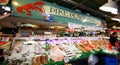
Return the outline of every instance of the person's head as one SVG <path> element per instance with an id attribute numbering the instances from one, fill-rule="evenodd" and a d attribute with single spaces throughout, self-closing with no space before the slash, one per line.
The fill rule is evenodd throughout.
<path id="1" fill-rule="evenodd" d="M 117 32 L 113 32 L 112 34 L 115 38 L 116 37 L 118 36 L 117 33 Z"/>

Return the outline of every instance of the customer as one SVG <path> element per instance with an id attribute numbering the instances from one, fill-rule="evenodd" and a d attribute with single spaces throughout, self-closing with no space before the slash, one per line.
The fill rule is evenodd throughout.
<path id="1" fill-rule="evenodd" d="M 117 32 L 113 32 L 111 36 L 110 37 L 109 41 L 112 46 L 115 47 L 116 47 L 117 51 L 118 49 L 118 38 L 117 40 L 118 35 Z"/>
<path id="2" fill-rule="evenodd" d="M 5 60 L 3 54 L 3 50 L 5 50 L 0 48 L 0 65 L 2 65 L 2 62 Z"/>

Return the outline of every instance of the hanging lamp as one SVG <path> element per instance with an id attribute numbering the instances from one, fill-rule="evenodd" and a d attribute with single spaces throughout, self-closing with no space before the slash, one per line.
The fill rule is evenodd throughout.
<path id="1" fill-rule="evenodd" d="M 118 11 L 116 1 L 108 0 L 108 2 L 101 6 L 99 9 L 104 11 L 114 13 L 112 14 L 117 14 Z"/>

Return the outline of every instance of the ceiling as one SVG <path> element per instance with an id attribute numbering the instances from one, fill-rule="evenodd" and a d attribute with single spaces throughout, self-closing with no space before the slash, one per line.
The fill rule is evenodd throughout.
<path id="1" fill-rule="evenodd" d="M 106 20 L 107 24 L 107 28 L 112 28 L 113 25 L 114 27 L 114 25 L 118 27 L 120 27 L 120 23 L 117 21 L 111 20 L 111 17 L 117 16 L 108 12 L 106 12 L 99 10 L 99 7 L 108 2 L 108 0 L 43 0 L 54 4 L 55 4 L 68 8 L 74 10 L 79 11 L 86 14 L 90 14 L 92 16 L 97 17 L 101 19 Z M 116 1 L 118 2 L 120 0 Z"/>

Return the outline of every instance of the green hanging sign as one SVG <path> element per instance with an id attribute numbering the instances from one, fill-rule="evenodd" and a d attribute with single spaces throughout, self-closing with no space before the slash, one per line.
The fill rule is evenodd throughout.
<path id="1" fill-rule="evenodd" d="M 42 1 L 38 0 L 23 0 L 25 1 L 21 0 L 13 0 L 12 2 L 13 8 L 14 13 L 15 11 L 15 16 L 17 16 L 29 18 L 35 19 L 44 20 L 45 15 L 48 14 L 53 15 L 53 21 L 55 22 L 67 24 L 70 22 L 75 23 L 86 26 L 90 25 L 88 26 L 101 26 L 99 27 L 103 26 L 101 27 L 105 26 L 105 22 L 100 19 L 87 15 L 83 14 L 79 12 L 79 13 L 75 11 L 62 7 L 61 7 L 57 5 Z"/>

